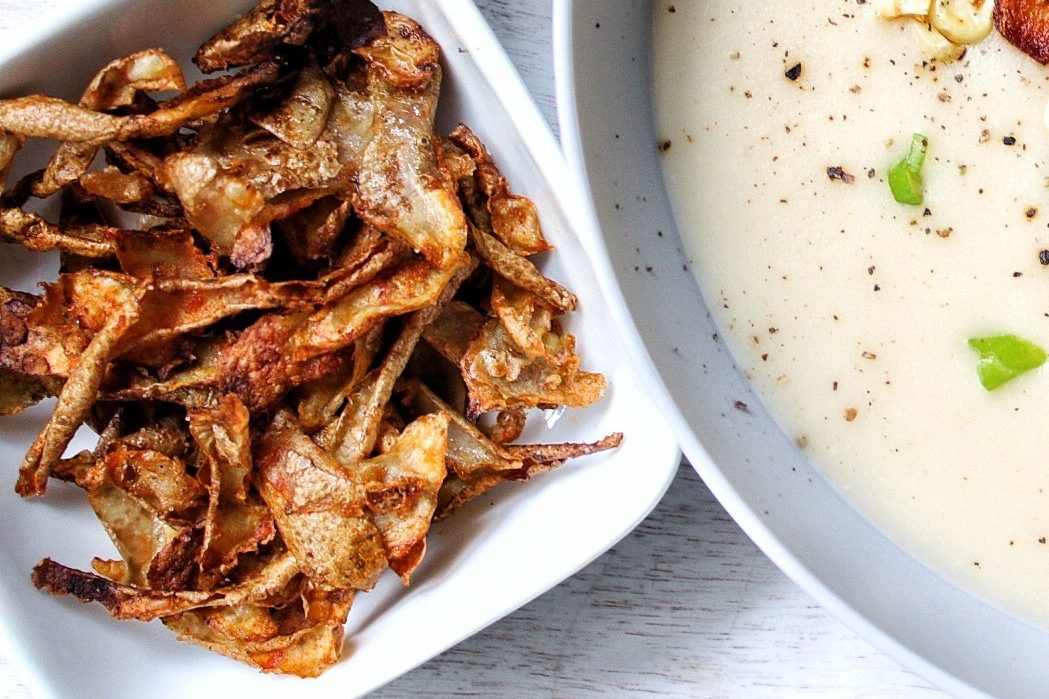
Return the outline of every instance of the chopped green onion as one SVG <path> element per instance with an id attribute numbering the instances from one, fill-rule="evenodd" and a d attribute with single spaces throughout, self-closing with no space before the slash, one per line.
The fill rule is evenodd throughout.
<path id="1" fill-rule="evenodd" d="M 1027 340 L 1011 334 L 970 339 L 967 344 L 980 355 L 978 367 L 978 375 L 983 386 L 990 391 L 1026 372 L 1041 366 L 1047 359 L 1046 353 L 1042 348 Z"/>
<path id="2" fill-rule="evenodd" d="M 915 205 L 922 205 L 924 188 L 921 172 L 928 146 L 928 139 L 919 133 L 913 135 L 907 156 L 891 168 L 888 172 L 888 183 L 895 200 L 900 203 Z"/>
<path id="3" fill-rule="evenodd" d="M 920 173 L 914 171 L 909 168 L 906 160 L 902 160 L 888 171 L 888 180 L 889 186 L 895 200 L 900 203 L 914 205 L 919 205 L 923 203 L 923 181 Z"/>
<path id="4" fill-rule="evenodd" d="M 906 160 L 907 166 L 914 172 L 920 173 L 922 167 L 924 162 L 928 146 L 928 139 L 921 134 L 917 133 L 913 135 Z"/>

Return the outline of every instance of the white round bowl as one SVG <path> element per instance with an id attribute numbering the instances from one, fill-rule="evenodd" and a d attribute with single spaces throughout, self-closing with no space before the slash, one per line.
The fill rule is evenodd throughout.
<path id="1" fill-rule="evenodd" d="M 562 139 L 570 165 L 580 173 L 579 216 L 593 264 L 633 359 L 674 430 L 686 456 L 731 515 L 776 564 L 835 615 L 888 654 L 956 696 L 1043 697 L 1049 687 L 1049 634 L 976 598 L 926 568 L 869 524 L 825 481 L 771 419 L 747 385 L 721 342 L 685 257 L 664 189 L 650 107 L 650 3 L 644 1 L 554 0 L 555 60 Z M 737 400 L 747 404 L 747 410 L 736 409 Z"/>

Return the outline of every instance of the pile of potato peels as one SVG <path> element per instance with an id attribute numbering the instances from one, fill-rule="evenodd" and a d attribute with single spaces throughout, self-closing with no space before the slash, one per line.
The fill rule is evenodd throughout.
<path id="1" fill-rule="evenodd" d="M 0 197 L 0 239 L 35 250 L 61 252 L 61 274 L 37 296 L 0 287 L 0 414 L 13 414 L 48 396 L 58 396 L 53 414 L 24 457 L 15 489 L 24 496 L 42 495 L 51 477 L 79 485 L 119 551 L 121 560 L 94 559 L 92 574 L 45 559 L 32 572 L 37 588 L 100 603 L 117 619 L 161 620 L 181 637 L 268 671 L 314 676 L 339 659 L 345 620 L 356 591 L 371 589 L 388 566 L 406 583 L 423 556 L 429 525 L 502 481 L 527 479 L 574 457 L 616 447 L 619 433 L 590 444 L 518 444 L 528 410 L 590 405 L 603 394 L 605 378 L 581 370 L 573 339 L 557 321 L 578 304 L 574 294 L 540 273 L 528 256 L 548 250 L 533 203 L 511 193 L 485 147 L 465 125 L 439 137 L 433 123 L 441 78 L 438 46 L 415 21 L 362 0 L 265 0 L 202 46 L 193 61 L 205 72 L 233 71 L 187 87 L 177 61 L 158 48 L 114 60 L 99 72 L 76 104 L 40 95 L 0 101 L 0 184 L 26 137 L 51 138 L 61 142 L 47 166 L 6 188 Z M 100 434 L 95 450 L 64 458 L 70 439 L 83 423 Z M 54 223 L 23 208 L 32 198 L 61 197 L 60 217 Z"/>

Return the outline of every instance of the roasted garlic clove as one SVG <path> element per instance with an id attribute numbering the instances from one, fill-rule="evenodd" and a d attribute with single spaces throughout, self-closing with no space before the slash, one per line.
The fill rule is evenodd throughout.
<path id="1" fill-rule="evenodd" d="M 929 21 L 932 27 L 949 40 L 957 44 L 965 45 L 978 43 L 988 36 L 993 26 L 994 0 L 933 0 L 929 12 Z"/>
<path id="2" fill-rule="evenodd" d="M 949 62 L 959 59 L 965 52 L 965 46 L 953 43 L 938 31 L 922 20 L 918 19 L 912 23 L 912 29 L 924 54 L 931 58 L 941 62 Z"/>

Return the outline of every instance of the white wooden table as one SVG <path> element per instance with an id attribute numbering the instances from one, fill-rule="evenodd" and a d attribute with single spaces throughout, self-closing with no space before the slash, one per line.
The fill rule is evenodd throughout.
<path id="1" fill-rule="evenodd" d="M 433 696 L 532 697 L 593 695 L 687 697 L 940 697 L 944 695 L 892 661 L 835 620 L 773 566 L 733 522 L 685 462 L 662 503 L 631 535 L 574 577 L 513 614 L 377 692 L 375 696 L 416 698 Z M 550 0 L 477 0 L 552 125 L 556 128 L 552 69 Z M 60 11 L 62 0 L 0 0 L 0 38 L 49 11 Z M 18 679 L 18 670 L 0 656 L 0 699 L 24 699 L 30 696 Z"/>

